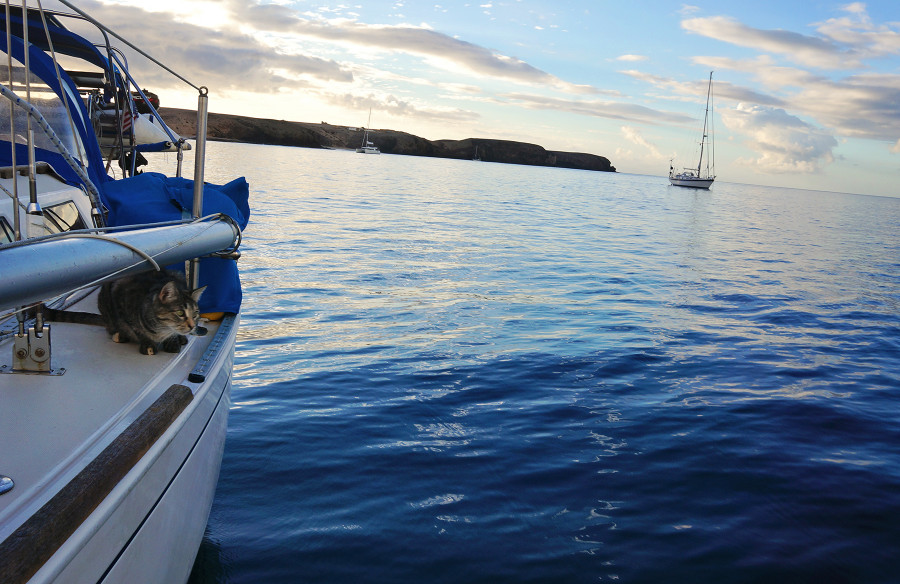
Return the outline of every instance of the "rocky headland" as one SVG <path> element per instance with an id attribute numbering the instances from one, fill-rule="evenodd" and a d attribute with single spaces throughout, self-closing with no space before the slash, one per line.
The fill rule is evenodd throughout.
<path id="1" fill-rule="evenodd" d="M 491 162 L 612 172 L 616 170 L 606 157 L 584 153 L 549 151 L 538 145 L 516 141 L 470 138 L 462 140 L 428 140 L 408 133 L 392 130 L 372 129 L 368 137 L 383 153 L 458 159 L 472 159 L 478 156 L 482 161 Z M 355 149 L 363 142 L 363 128 L 319 123 L 296 122 L 213 113 L 209 113 L 207 136 L 212 140 L 331 149 Z M 196 113 L 189 110 L 162 107 L 159 111 L 166 123 L 181 136 L 192 137 L 196 135 Z"/>

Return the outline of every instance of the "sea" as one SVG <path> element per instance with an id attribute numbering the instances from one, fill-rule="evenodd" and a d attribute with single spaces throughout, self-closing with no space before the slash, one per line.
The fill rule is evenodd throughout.
<path id="1" fill-rule="evenodd" d="M 243 236 L 241 270 L 244 296 L 224 457 L 212 511 L 190 583 L 450 584 L 477 583 L 900 583 L 900 199 L 734 184 L 721 177 L 709 191 L 668 186 L 667 178 L 343 151 L 213 142 L 208 145 L 207 181 L 222 183 L 242 174 L 250 181 L 252 218 Z"/>

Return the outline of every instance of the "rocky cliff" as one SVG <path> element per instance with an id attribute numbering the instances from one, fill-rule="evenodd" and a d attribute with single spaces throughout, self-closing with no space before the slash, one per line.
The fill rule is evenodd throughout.
<path id="1" fill-rule="evenodd" d="M 471 138 L 462 140 L 428 140 L 403 132 L 391 130 L 371 130 L 368 138 L 384 153 L 462 159 L 479 158 L 484 161 L 491 162 L 615 172 L 615 168 L 606 157 L 583 153 L 548 151 L 538 145 L 513 141 Z M 215 140 L 319 148 L 354 149 L 362 143 L 364 129 L 323 123 L 295 122 L 211 113 L 208 117 L 208 138 Z M 181 136 L 192 137 L 196 134 L 196 115 L 193 111 L 161 107 L 160 113 L 168 125 Z"/>

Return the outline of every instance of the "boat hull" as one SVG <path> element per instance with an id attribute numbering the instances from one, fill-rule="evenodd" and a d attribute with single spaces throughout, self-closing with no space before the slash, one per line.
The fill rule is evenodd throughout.
<path id="1" fill-rule="evenodd" d="M 207 398 L 208 404 L 200 408 L 190 425 L 204 423 L 204 430 L 192 445 L 193 433 L 189 432 L 180 438 L 170 463 L 178 460 L 180 452 L 187 446 L 192 446 L 181 468 L 171 481 L 154 507 L 102 581 L 106 583 L 130 583 L 135 581 L 135 574 L 154 582 L 187 582 L 207 524 L 223 455 L 230 399 L 230 378 L 227 383 L 221 392 L 212 391 Z M 210 416 L 204 421 L 216 392 L 219 397 Z M 164 467 L 158 476 L 164 480 L 168 475 Z M 74 581 L 64 576 L 63 581 Z M 155 492 L 151 491 L 145 494 L 152 496 Z M 161 461 L 157 465 L 168 466 Z M 160 563 L 157 558 L 166 558 Z"/>
<path id="2" fill-rule="evenodd" d="M 95 512 L 57 553 L 35 576 L 31 582 L 54 582 L 124 584 L 135 582 L 135 578 L 148 583 L 186 582 L 194 562 L 209 516 L 223 454 L 230 397 L 230 377 L 223 386 L 209 389 L 193 412 L 188 412 L 182 426 L 160 440 L 168 443 L 149 451 L 146 459 L 132 470 Z"/>
<path id="3" fill-rule="evenodd" d="M 380 150 L 376 147 L 359 147 L 361 148 L 357 148 L 356 152 L 358 153 L 371 154 L 380 154 Z"/>
<path id="4" fill-rule="evenodd" d="M 703 189 L 709 189 L 714 182 L 714 178 L 681 177 L 671 176 L 669 178 L 671 184 L 675 186 Z"/>
<path id="5" fill-rule="evenodd" d="M 12 91 L 20 82 L 0 83 L 0 93 L 17 104 L 8 123 L 21 131 L 26 117 L 43 131 L 0 136 L 0 188 L 11 195 L 0 207 L 0 484 L 0 584 L 134 583 L 165 584 L 187 582 L 208 520 L 224 452 L 240 300 L 240 283 L 233 262 L 249 210 L 247 181 L 233 180 L 229 192 L 203 184 L 208 105 L 208 89 L 187 83 L 199 91 L 193 181 L 182 179 L 182 159 L 178 156 L 177 177 L 138 175 L 139 151 L 186 150 L 180 139 L 144 115 L 137 116 L 125 94 L 138 86 L 110 40 L 113 36 L 164 69 L 168 68 L 67 1 L 60 0 L 71 12 L 24 5 L 5 10 L 6 41 L 1 50 L 26 69 L 20 77 L 30 82 L 24 99 Z M 200 303 L 205 316 L 189 335 L 168 337 L 153 351 L 132 341 L 135 335 L 98 314 L 100 284 L 163 266 L 180 267 L 185 261 L 191 288 L 209 288 Z M 63 25 L 74 20 L 79 31 L 87 22 L 97 27 L 91 39 L 106 38 L 105 48 Z M 130 151 L 132 164 L 120 164 L 122 180 L 107 176 L 112 160 Z M 145 297 L 125 298 L 146 308 L 166 295 L 150 287 Z M 181 220 L 207 214 L 203 220 Z"/>
<path id="6" fill-rule="evenodd" d="M 84 469 L 74 476 L 44 508 L 53 508 L 54 501 L 61 500 L 60 512 L 45 513 L 47 522 L 31 521 L 29 530 L 19 530 L 2 544 L 6 557 L 0 563 L 0 580 L 5 582 L 64 583 L 179 583 L 187 580 L 205 529 L 219 474 L 226 433 L 238 316 L 227 326 L 221 326 L 207 347 L 186 347 L 165 373 L 151 383 L 160 387 L 145 386 L 143 394 L 159 396 L 149 408 L 143 398 L 115 416 L 122 420 L 108 431 L 115 439 L 96 439 L 104 444 L 103 453 L 91 454 L 87 465 L 73 464 Z M 77 499 L 78 504 L 65 506 L 71 492 L 84 493 L 96 490 L 95 483 L 110 483 L 120 450 L 136 449 L 139 455 L 121 472 L 125 474 L 91 504 L 89 495 Z M 168 395 L 177 395 L 181 404 L 171 416 L 163 418 L 158 434 L 148 440 L 145 424 L 139 422 L 150 412 L 165 409 Z M 80 521 L 69 536 L 55 535 L 70 521 Z M 95 506 L 83 520 L 77 518 L 83 506 Z M 189 381 L 203 361 L 202 380 Z M 59 545 L 53 552 L 41 552 L 49 546 Z M 58 545 L 48 541 L 52 537 L 61 541 Z M 62 379 L 75 373 L 69 370 Z"/>

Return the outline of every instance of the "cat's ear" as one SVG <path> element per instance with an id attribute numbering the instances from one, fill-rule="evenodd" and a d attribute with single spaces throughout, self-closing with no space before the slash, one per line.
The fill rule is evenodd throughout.
<path id="1" fill-rule="evenodd" d="M 169 281 L 164 285 L 160 291 L 158 296 L 159 300 L 163 303 L 168 303 L 177 300 L 178 296 L 178 291 L 176 285 L 174 281 Z"/>
<path id="2" fill-rule="evenodd" d="M 191 292 L 192 299 L 196 302 L 198 302 L 202 294 L 208 286 L 203 286 L 203 287 L 196 289 Z"/>

